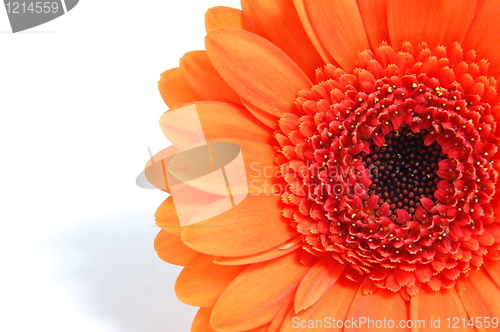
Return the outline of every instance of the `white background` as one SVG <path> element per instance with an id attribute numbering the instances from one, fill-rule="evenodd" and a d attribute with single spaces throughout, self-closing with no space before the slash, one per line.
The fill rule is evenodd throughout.
<path id="1" fill-rule="evenodd" d="M 153 248 L 153 240 L 158 230 L 154 224 L 153 213 L 166 196 L 160 191 L 137 188 L 134 181 L 148 158 L 147 146 L 155 152 L 169 145 L 158 128 L 158 118 L 167 108 L 157 91 L 157 82 L 162 71 L 177 66 L 179 58 L 187 51 L 203 48 L 204 29 L 203 18 L 206 9 L 214 5 L 240 6 L 237 0 L 174 1 L 170 0 L 82 0 L 74 9 L 55 21 L 12 35 L 4 7 L 0 7 L 0 142 L 1 146 L 0 261 L 0 330 L 9 332 L 26 331 L 57 331 L 188 332 L 196 309 L 180 303 L 175 297 L 173 286 L 180 269 L 158 260 Z"/>

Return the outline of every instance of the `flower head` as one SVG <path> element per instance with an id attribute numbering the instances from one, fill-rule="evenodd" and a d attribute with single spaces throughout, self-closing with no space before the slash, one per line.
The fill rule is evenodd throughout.
<path id="1" fill-rule="evenodd" d="M 185 266 L 175 287 L 181 301 L 201 308 L 193 324 L 193 331 L 283 331 L 305 329 L 303 322 L 322 320 L 325 326 L 314 325 L 315 331 L 343 328 L 324 319 L 333 317 L 341 322 L 360 317 L 390 321 L 425 320 L 438 316 L 468 318 L 500 316 L 500 243 L 499 194 L 496 189 L 500 167 L 498 150 L 500 109 L 496 83 L 500 72 L 500 1 L 469 1 L 275 0 L 242 0 L 242 11 L 219 6 L 206 12 L 206 51 L 190 52 L 182 58 L 180 67 L 163 73 L 159 88 L 166 103 L 174 110 L 195 104 L 207 142 L 231 142 L 240 146 L 248 177 L 248 197 L 229 211 L 193 225 L 180 228 L 171 196 L 159 209 L 156 216 L 161 230 L 155 243 L 159 255 L 168 262 Z M 174 145 L 190 136 L 190 130 L 181 120 L 171 122 L 167 112 L 161 120 L 162 128 Z M 165 169 L 176 168 L 174 159 Z M 209 185 L 201 189 L 213 192 Z"/>

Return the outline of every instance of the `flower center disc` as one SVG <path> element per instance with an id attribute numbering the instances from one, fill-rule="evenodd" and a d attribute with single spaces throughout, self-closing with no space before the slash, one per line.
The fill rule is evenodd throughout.
<path id="1" fill-rule="evenodd" d="M 397 222 L 396 209 L 405 209 L 412 217 L 417 208 L 421 206 L 420 199 L 425 198 L 435 201 L 434 193 L 437 189 L 439 178 L 436 174 L 439 162 L 444 159 L 441 148 L 436 142 L 426 147 L 423 140 L 427 132 L 414 134 L 408 128 L 394 134 L 387 135 L 386 144 L 381 147 L 376 146 L 371 147 L 371 153 L 361 152 L 361 158 L 372 182 L 367 194 L 380 196 L 380 202 L 387 202 L 390 206 L 389 216 L 392 222 Z"/>
<path id="2" fill-rule="evenodd" d="M 496 97 L 496 82 L 483 75 L 488 71 L 471 54 L 466 65 L 459 44 L 447 50 L 442 46 L 431 52 L 423 43 L 416 52 L 408 42 L 397 53 L 389 46 L 383 45 L 373 53 L 369 51 L 360 53 L 356 69 L 351 73 L 330 64 L 317 72 L 317 84 L 309 90 L 300 92 L 296 102 L 297 111 L 283 115 L 275 136 L 282 149 L 277 159 L 286 185 L 282 198 L 287 205 L 283 212 L 302 236 L 302 247 L 309 255 L 332 258 L 346 266 L 346 275 L 349 279 L 412 295 L 425 283 L 435 290 L 453 287 L 457 278 L 481 266 L 485 256 L 498 256 L 499 240 L 484 235 L 487 229 L 496 234 L 500 227 L 494 222 L 492 203 L 497 198 L 495 188 L 499 166 L 495 118 L 490 105 Z M 477 89 L 473 82 L 481 82 L 481 89 Z"/>

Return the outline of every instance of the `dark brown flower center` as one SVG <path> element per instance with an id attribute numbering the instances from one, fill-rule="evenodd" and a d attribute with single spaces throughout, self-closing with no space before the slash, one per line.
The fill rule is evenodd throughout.
<path id="1" fill-rule="evenodd" d="M 372 182 L 368 191 L 369 196 L 376 195 L 380 197 L 379 205 L 384 202 L 390 204 L 389 217 L 392 222 L 397 222 L 396 209 L 404 209 L 413 217 L 417 208 L 421 206 L 420 199 L 427 198 L 435 202 L 434 193 L 437 189 L 437 185 L 440 180 L 436 173 L 438 169 L 438 163 L 445 158 L 440 146 L 435 142 L 426 147 L 424 141 L 427 131 L 414 134 L 407 127 L 397 132 L 387 135 L 385 144 L 380 147 L 375 145 L 371 147 L 371 153 L 361 152 L 361 158 Z"/>

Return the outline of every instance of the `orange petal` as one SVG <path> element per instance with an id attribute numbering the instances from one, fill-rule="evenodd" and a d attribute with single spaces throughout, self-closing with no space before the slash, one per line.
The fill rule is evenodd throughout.
<path id="1" fill-rule="evenodd" d="M 246 29 L 246 24 L 241 10 L 229 7 L 221 6 L 211 7 L 206 13 L 205 16 L 205 25 L 207 33 L 219 27 L 232 27 L 242 29 Z"/>
<path id="2" fill-rule="evenodd" d="M 182 230 L 178 218 L 174 204 L 172 196 L 169 196 L 158 208 L 155 214 L 156 225 L 166 232 L 180 237 Z"/>
<path id="3" fill-rule="evenodd" d="M 422 289 L 410 299 L 410 319 L 414 322 L 420 321 L 420 326 L 411 330 L 417 332 L 434 331 L 437 329 L 440 331 L 455 331 L 458 329 L 449 328 L 449 323 L 452 324 L 454 318 L 458 319 L 467 318 L 467 314 L 460 298 L 454 288 L 448 290 L 442 289 L 439 291 L 433 291 L 426 287 L 422 287 Z M 460 325 L 460 331 L 475 331 L 465 326 Z M 431 322 L 436 325 L 439 319 L 441 326 L 435 325 L 431 326 Z M 451 322 L 447 321 L 449 317 Z"/>
<path id="4" fill-rule="evenodd" d="M 294 307 L 296 312 L 299 312 L 310 307 L 320 299 L 337 281 L 344 269 L 345 265 L 339 263 L 330 257 L 326 257 L 318 261 L 308 272 L 301 282 L 295 295 L 295 300 Z"/>
<path id="5" fill-rule="evenodd" d="M 410 329 L 404 327 L 400 328 L 398 324 L 402 320 L 406 321 L 409 318 L 407 314 L 407 305 L 399 293 L 395 293 L 388 290 L 380 289 L 373 293 L 368 295 L 364 295 L 362 289 L 360 288 L 357 293 L 347 315 L 347 320 L 358 320 L 358 328 L 351 328 L 350 331 L 374 331 L 373 325 L 370 325 L 368 319 L 375 321 L 388 321 L 392 320 L 394 323 L 394 328 L 400 331 L 410 331 Z M 393 330 L 388 328 L 387 330 Z"/>
<path id="6" fill-rule="evenodd" d="M 289 312 L 293 307 L 294 297 L 290 296 L 289 295 L 288 302 L 284 303 L 280 309 L 276 314 L 272 321 L 269 325 L 268 331 L 266 332 L 279 332 L 283 323 Z"/>
<path id="7" fill-rule="evenodd" d="M 389 42 L 389 36 L 387 20 L 387 2 L 390 0 L 357 0 L 359 8 L 366 32 L 371 45 L 372 49 L 378 48 L 382 42 Z"/>
<path id="8" fill-rule="evenodd" d="M 180 150 L 173 146 L 169 146 L 156 154 L 148 161 L 145 167 L 145 174 L 146 178 L 151 184 L 160 189 L 168 193 L 170 193 L 168 182 L 169 173 L 168 168 L 172 159 Z"/>
<path id="9" fill-rule="evenodd" d="M 370 48 L 368 40 L 356 0 L 304 0 L 305 5 L 311 24 L 319 39 L 332 56 L 342 67 L 348 71 L 354 69 L 359 52 Z"/>
<path id="10" fill-rule="evenodd" d="M 158 83 L 158 87 L 161 95 L 165 103 L 170 107 L 177 107 L 185 103 L 195 101 L 196 99 L 187 85 L 183 77 L 182 76 L 180 68 L 173 68 L 162 73 L 160 79 Z"/>
<path id="11" fill-rule="evenodd" d="M 485 266 L 486 270 L 491 277 L 500 288 L 500 261 L 494 261 L 486 259 L 484 263 L 484 268 Z"/>
<path id="12" fill-rule="evenodd" d="M 469 317 L 500 317 L 500 290 L 499 288 L 483 269 L 471 272 L 470 278 L 463 278 L 458 280 L 459 288 L 459 295 L 465 308 Z M 478 331 L 487 331 L 489 330 L 477 328 Z"/>
<path id="13" fill-rule="evenodd" d="M 233 193 L 248 193 L 256 195 L 261 194 L 275 194 L 282 193 L 286 185 L 279 177 L 280 172 L 279 167 L 275 164 L 276 154 L 275 148 L 271 145 L 265 143 L 232 137 L 212 138 L 210 145 L 213 149 L 217 142 L 226 142 L 235 144 L 239 147 L 244 164 L 245 170 L 245 174 L 240 174 L 233 172 L 234 180 L 231 186 Z M 202 168 L 191 167 L 193 158 L 209 157 L 207 147 L 200 147 L 199 149 L 187 151 L 181 158 L 176 158 L 171 161 L 168 170 L 172 174 L 182 183 L 186 183 L 201 191 L 218 195 L 227 195 L 227 188 L 225 183 L 216 184 L 211 177 L 200 178 L 196 183 L 188 181 L 193 178 L 193 172 L 200 172 L 200 174 L 206 171 Z M 206 152 L 206 155 L 201 154 Z"/>
<path id="14" fill-rule="evenodd" d="M 210 325 L 210 318 L 212 310 L 212 308 L 200 308 L 194 318 L 191 328 L 191 332 L 217 332 L 211 328 Z"/>
<path id="15" fill-rule="evenodd" d="M 253 105 L 247 101 L 243 99 L 241 99 L 241 100 L 243 104 L 252 115 L 262 123 L 272 129 L 277 129 L 279 121 L 279 117 L 278 117 L 258 108 Z"/>
<path id="16" fill-rule="evenodd" d="M 298 284 L 309 268 L 300 264 L 298 254 L 293 253 L 272 261 L 254 264 L 246 268 L 224 291 L 215 305 L 212 314 L 212 326 L 217 330 L 222 332 L 229 331 L 245 331 L 269 323 L 284 304 L 288 302 L 288 297 L 292 295 Z"/>
<path id="17" fill-rule="evenodd" d="M 323 67 L 325 64 L 309 39 L 301 23 L 293 2 L 288 0 L 242 0 L 241 3 L 244 16 L 248 25 L 249 31 L 253 32 L 267 39 L 272 42 L 288 54 L 303 70 L 313 81 L 315 78 L 317 67 Z"/>
<path id="18" fill-rule="evenodd" d="M 312 320 L 322 320 L 328 317 L 337 320 L 344 320 L 348 312 L 354 298 L 359 287 L 359 284 L 347 280 L 343 275 L 318 302 L 309 308 L 296 314 L 293 308 L 289 311 L 288 315 L 284 321 L 280 332 L 306 331 L 300 324 L 305 321 L 306 327 L 308 322 Z M 335 325 L 331 326 L 325 326 L 326 324 L 321 328 L 308 329 L 311 331 L 320 332 L 342 331 L 342 328 L 335 328 Z"/>
<path id="19" fill-rule="evenodd" d="M 185 227 L 182 233 L 182 241 L 195 250 L 211 255 L 235 257 L 255 255 L 274 248 L 297 234 L 295 230 L 290 226 L 290 221 L 282 216 L 282 204 L 279 195 L 262 195 L 254 196 L 250 195 L 241 203 L 232 209 L 216 217 Z"/>
<path id="20" fill-rule="evenodd" d="M 253 264 L 262 262 L 274 259 L 283 256 L 292 252 L 301 247 L 300 241 L 296 241 L 297 237 L 272 249 L 256 255 L 240 257 L 215 257 L 214 263 L 222 265 L 236 265 Z M 285 249 L 281 249 L 288 243 L 293 241 L 293 244 Z"/>
<path id="21" fill-rule="evenodd" d="M 180 67 L 182 75 L 187 85 L 197 100 L 218 101 L 226 102 L 234 104 L 241 104 L 239 96 L 227 84 L 220 76 L 213 66 L 205 51 L 193 51 L 185 54 L 180 61 Z"/>
<path id="22" fill-rule="evenodd" d="M 474 49 L 477 53 L 477 58 L 480 59 L 485 58 L 490 64 L 490 70 L 489 74 L 495 76 L 500 72 L 500 22 L 498 18 L 500 14 L 500 0 L 479 0 L 477 6 L 472 23 L 465 39 L 464 44 L 465 48 L 470 49 Z"/>
<path id="23" fill-rule="evenodd" d="M 478 0 L 455 0 L 450 3 L 450 11 L 448 24 L 443 38 L 442 45 L 450 45 L 455 42 L 463 43 L 473 19 Z"/>
<path id="24" fill-rule="evenodd" d="M 193 306 L 206 307 L 212 307 L 215 303 L 221 294 L 240 272 L 244 270 L 246 266 L 221 266 L 213 263 L 214 257 L 201 254 L 199 254 L 182 270 L 177 279 L 175 286 L 175 291 L 178 298 L 182 302 Z"/>
<path id="25" fill-rule="evenodd" d="M 305 0 L 293 0 L 294 5 L 303 27 L 310 39 L 316 50 L 320 55 L 324 62 L 324 63 L 336 65 L 336 63 L 331 56 L 328 51 L 321 42 L 318 37 L 312 26 L 307 13 L 305 5 Z"/>
<path id="26" fill-rule="evenodd" d="M 267 40 L 255 34 L 240 29 L 230 28 L 218 28 L 209 33 L 206 39 L 206 46 L 208 54 L 213 64 L 222 77 L 241 97 L 257 107 L 279 117 L 284 112 L 288 112 L 294 108 L 295 100 L 300 90 L 311 88 L 312 83 L 296 63 L 291 59 L 279 48 Z"/>
<path id="27" fill-rule="evenodd" d="M 154 246 L 157 253 L 160 258 L 165 261 L 171 264 L 182 266 L 187 265 L 198 253 L 185 245 L 181 240 L 180 237 L 166 232 L 161 229 L 154 241 Z"/>
<path id="28" fill-rule="evenodd" d="M 204 136 L 207 141 L 212 141 L 224 137 L 231 137 L 263 142 L 269 143 L 273 143 L 270 130 L 253 117 L 245 108 L 231 104 L 216 102 L 196 102 L 182 106 L 195 105 Z M 196 136 L 199 129 L 186 124 L 186 118 L 182 116 L 182 112 L 171 112 L 174 111 L 182 111 L 182 109 L 174 108 L 160 116 L 160 126 L 163 133 L 174 145 L 180 149 L 184 149 L 191 148 L 192 138 Z"/>
<path id="29" fill-rule="evenodd" d="M 403 43 L 408 41 L 416 45 L 424 40 L 431 49 L 441 45 L 446 29 L 450 13 L 449 9 L 451 0 L 399 0 L 397 1 L 388 1 L 387 15 L 389 32 L 391 43 L 396 49 L 400 48 Z"/>

